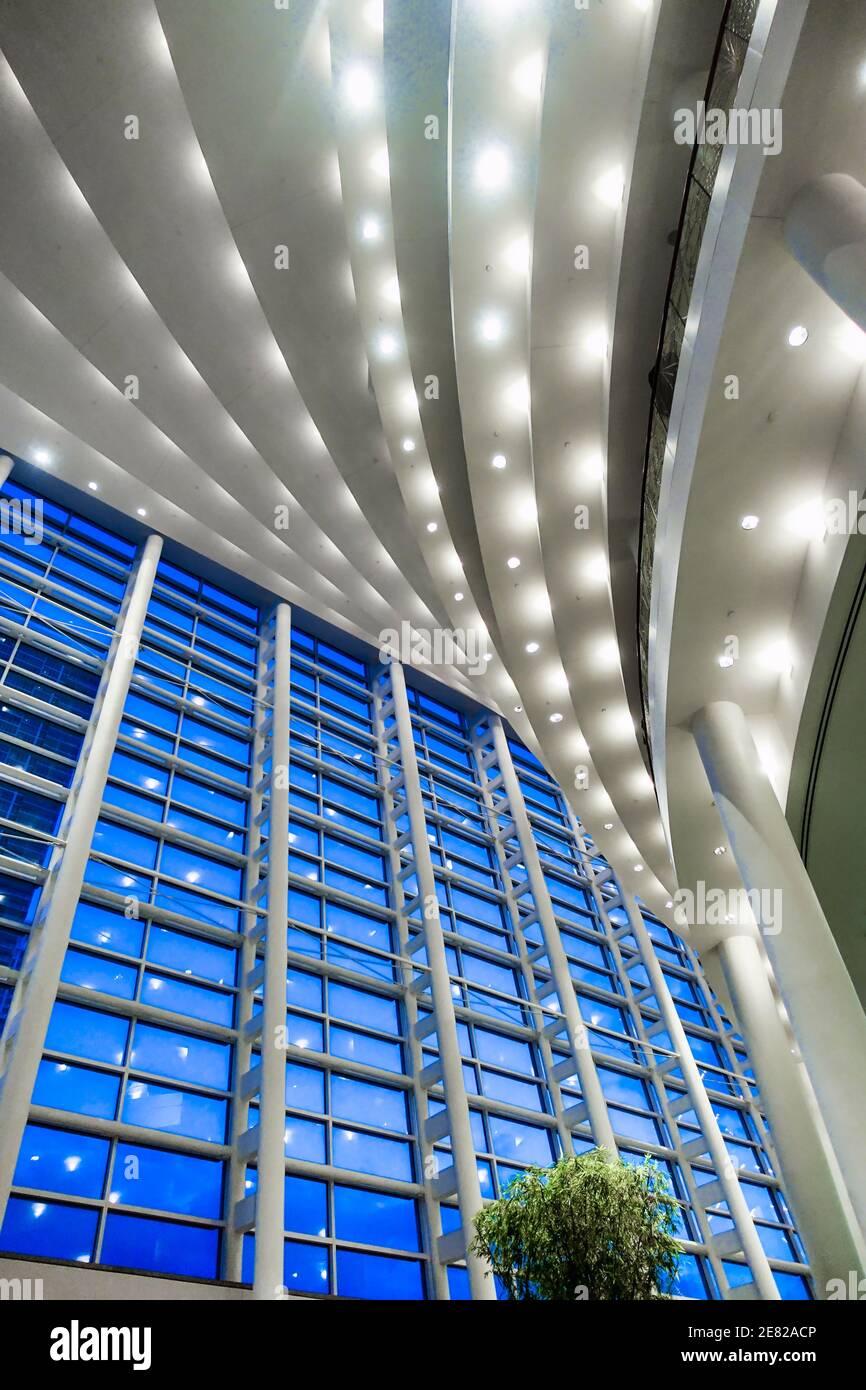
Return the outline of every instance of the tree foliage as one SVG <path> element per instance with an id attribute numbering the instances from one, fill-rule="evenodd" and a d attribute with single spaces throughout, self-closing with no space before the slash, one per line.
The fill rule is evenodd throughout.
<path id="1" fill-rule="evenodd" d="M 564 1158 L 549 1168 L 531 1167 L 512 1181 L 502 1198 L 486 1206 L 475 1218 L 474 1253 L 486 1259 L 510 1299 L 539 1301 L 618 1300 L 645 1300 L 669 1298 L 681 1250 L 673 1235 L 678 1211 L 666 1174 L 649 1158 L 638 1167 L 613 1158 L 602 1148 Z"/>

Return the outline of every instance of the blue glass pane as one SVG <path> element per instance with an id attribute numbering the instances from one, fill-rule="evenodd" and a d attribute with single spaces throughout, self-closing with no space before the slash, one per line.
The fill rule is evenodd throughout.
<path id="1" fill-rule="evenodd" d="M 333 1126 L 333 1161 L 336 1166 L 371 1175 L 396 1178 L 406 1181 L 413 1181 L 411 1152 L 408 1144 Z"/>
<path id="2" fill-rule="evenodd" d="M 218 1220 L 221 1214 L 223 1167 L 222 1162 L 118 1142 L 109 1199 L 112 1204 L 143 1207 Z"/>
<path id="3" fill-rule="evenodd" d="M 135 1069 L 189 1083 L 225 1090 L 229 1083 L 230 1049 L 228 1045 L 200 1038 L 190 1034 L 170 1031 L 139 1022 L 136 1028 L 130 1063 Z"/>
<path id="4" fill-rule="evenodd" d="M 94 1061 L 122 1064 L 125 1056 L 129 1025 L 125 1019 L 86 1008 L 58 1001 L 53 1008 L 46 1038 L 46 1049 L 87 1058 Z"/>
<path id="5" fill-rule="evenodd" d="M 34 1104 L 112 1120 L 115 1116 L 119 1081 L 117 1077 L 71 1065 L 43 1060 L 39 1066 L 32 1099 Z"/>
<path id="6" fill-rule="evenodd" d="M 392 1034 L 399 1034 L 400 1028 L 396 1001 L 330 981 L 328 988 L 328 1002 L 332 1016 Z"/>
<path id="7" fill-rule="evenodd" d="M 331 1112 L 338 1117 L 401 1133 L 408 1133 L 408 1118 L 405 1092 L 383 1087 L 337 1075 L 331 1075 Z"/>
<path id="8" fill-rule="evenodd" d="M 218 1232 L 215 1230 L 108 1212 L 100 1260 L 104 1264 L 189 1277 L 214 1278 L 217 1272 Z"/>
<path id="9" fill-rule="evenodd" d="M 116 952 L 123 955 L 136 956 L 140 954 L 144 923 L 135 919 L 127 919 L 117 913 L 111 912 L 94 904 L 81 901 L 76 909 L 71 935 L 75 940 Z"/>
<path id="10" fill-rule="evenodd" d="M 68 949 L 60 975 L 63 982 L 128 1000 L 134 998 L 137 979 L 137 970 L 102 957 L 72 949 Z"/>
<path id="11" fill-rule="evenodd" d="M 160 865 L 161 872 L 196 886 L 234 898 L 239 897 L 241 885 L 241 872 L 240 868 L 166 844 L 163 849 Z"/>
<path id="12" fill-rule="evenodd" d="M 149 971 L 144 973 L 141 995 L 142 1001 L 158 1008 L 225 1026 L 232 1026 L 234 1003 L 233 996 L 157 975 Z"/>
<path id="13" fill-rule="evenodd" d="M 234 985 L 237 955 L 235 950 L 206 941 L 194 936 L 152 925 L 148 936 L 147 957 L 149 962 L 197 977 L 217 984 Z"/>
<path id="14" fill-rule="evenodd" d="M 285 1153 L 287 1157 L 320 1163 L 326 1162 L 326 1142 L 324 1125 L 294 1116 L 287 1116 L 285 1128 Z"/>
<path id="15" fill-rule="evenodd" d="M 545 1166 L 553 1161 L 554 1155 L 549 1131 L 490 1115 L 489 1120 L 494 1153 L 499 1157 L 517 1159 L 524 1163 L 535 1163 Z"/>
<path id="16" fill-rule="evenodd" d="M 316 1113 L 323 1113 L 325 1109 L 324 1092 L 324 1073 L 316 1069 L 289 1062 L 286 1067 L 286 1106 L 291 1109 L 298 1109 L 312 1111 Z"/>
<path id="17" fill-rule="evenodd" d="M 173 1133 L 217 1143 L 224 1143 L 226 1124 L 226 1102 L 217 1099 L 185 1092 L 131 1079 L 127 1084 L 121 1116 L 124 1122 L 168 1133 Z"/>
<path id="18" fill-rule="evenodd" d="M 39 1257 L 44 1256 L 86 1263 L 92 1259 L 99 1211 L 56 1204 L 10 1197 L 0 1236 L 0 1248 L 11 1252 Z"/>
<path id="19" fill-rule="evenodd" d="M 100 1198 L 102 1194 L 108 1155 L 108 1141 L 100 1138 L 50 1129 L 37 1125 L 28 1125 L 25 1130 L 18 1156 L 13 1182 L 16 1187 L 32 1188 L 81 1197 Z"/>
<path id="20" fill-rule="evenodd" d="M 285 1243 L 284 1274 L 285 1289 L 290 1293 L 302 1292 L 328 1293 L 329 1289 L 327 1247 L 309 1245 L 287 1239 Z"/>
<path id="21" fill-rule="evenodd" d="M 400 1045 L 364 1035 L 348 1031 L 332 1025 L 330 1031 L 330 1044 L 331 1052 L 334 1056 L 357 1061 L 386 1070 L 399 1073 L 403 1071 L 402 1050 Z"/>
<path id="22" fill-rule="evenodd" d="M 339 1293 L 345 1297 L 381 1300 L 418 1300 L 424 1297 L 423 1285 L 420 1265 L 416 1262 L 343 1250 L 337 1250 L 337 1284 Z"/>
<path id="23" fill-rule="evenodd" d="M 406 1250 L 419 1250 L 417 1210 L 414 1200 L 335 1184 L 334 1192 L 336 1237 L 354 1243 L 376 1245 Z"/>
<path id="24" fill-rule="evenodd" d="M 327 1200 L 328 1196 L 326 1184 L 298 1177 L 287 1175 L 285 1181 L 285 1230 L 298 1233 L 312 1235 L 326 1236 L 328 1225 Z"/>

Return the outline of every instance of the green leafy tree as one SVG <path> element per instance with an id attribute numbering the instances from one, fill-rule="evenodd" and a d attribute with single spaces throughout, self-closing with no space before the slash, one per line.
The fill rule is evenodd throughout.
<path id="1" fill-rule="evenodd" d="M 512 1300 L 544 1301 L 668 1299 L 682 1250 L 674 1237 L 678 1210 L 666 1174 L 649 1158 L 640 1166 L 629 1165 L 600 1148 L 580 1155 L 565 1157 L 549 1168 L 532 1167 L 514 1179 L 500 1199 L 486 1206 L 476 1217 L 472 1251 L 486 1260 Z"/>

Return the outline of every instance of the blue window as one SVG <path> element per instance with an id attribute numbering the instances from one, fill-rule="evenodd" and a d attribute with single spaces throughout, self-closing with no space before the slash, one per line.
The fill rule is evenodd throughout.
<path id="1" fill-rule="evenodd" d="M 153 925 L 149 933 L 147 955 L 149 962 L 215 983 L 229 985 L 234 984 L 237 954 L 233 949 L 205 941 L 201 938 Z"/>
<path id="2" fill-rule="evenodd" d="M 333 1074 L 331 1081 L 332 1112 L 337 1117 L 401 1133 L 408 1133 L 408 1118 L 405 1092 Z"/>
<path id="3" fill-rule="evenodd" d="M 328 997 L 330 1013 L 335 1017 L 395 1035 L 401 1033 L 396 1001 L 331 981 L 328 986 Z"/>
<path id="4" fill-rule="evenodd" d="M 13 1181 L 15 1187 L 43 1190 L 71 1196 L 97 1198 L 102 1196 L 109 1148 L 108 1141 L 100 1138 L 56 1130 L 33 1124 L 26 1126 L 19 1153 Z"/>
<path id="5" fill-rule="evenodd" d="M 413 1181 L 411 1152 L 408 1144 L 335 1126 L 333 1130 L 333 1161 L 336 1166 L 371 1175 L 396 1178 L 406 1181 Z"/>
<path id="6" fill-rule="evenodd" d="M 491 1114 L 489 1120 L 493 1146 L 493 1151 L 498 1157 L 516 1159 L 523 1163 L 534 1163 L 545 1166 L 551 1163 L 555 1156 L 552 1145 L 550 1131 L 508 1120 Z"/>
<path id="7" fill-rule="evenodd" d="M 345 1250 L 337 1250 L 337 1279 L 339 1294 L 350 1297 L 383 1300 L 421 1300 L 424 1296 L 421 1268 L 418 1262 Z"/>
<path id="8" fill-rule="evenodd" d="M 136 1025 L 134 1043 L 131 1055 L 131 1065 L 136 1069 L 188 1083 L 223 1090 L 227 1089 L 229 1080 L 230 1050 L 228 1045 L 200 1038 L 190 1034 L 175 1032 L 140 1022 Z"/>
<path id="9" fill-rule="evenodd" d="M 322 1124 L 292 1116 L 287 1116 L 285 1127 L 285 1156 L 312 1162 L 324 1163 L 326 1159 L 325 1128 Z"/>
<path id="10" fill-rule="evenodd" d="M 95 1209 L 80 1208 L 50 1202 L 10 1197 L 0 1236 L 0 1247 L 7 1251 L 39 1257 L 50 1257 L 86 1263 L 92 1259 L 99 1211 Z"/>
<path id="11" fill-rule="evenodd" d="M 417 1250 L 419 1246 L 417 1211 L 414 1200 L 335 1184 L 334 1193 L 336 1237 L 352 1243 L 376 1245 L 406 1250 Z"/>
<path id="12" fill-rule="evenodd" d="M 156 1007 L 225 1026 L 231 1026 L 234 1006 L 232 996 L 171 979 L 148 971 L 144 973 L 141 997 L 143 1001 Z"/>
<path id="13" fill-rule="evenodd" d="M 239 898 L 241 883 L 241 869 L 167 844 L 163 848 L 160 866 L 162 872 L 196 886 L 234 898 Z"/>
<path id="14" fill-rule="evenodd" d="M 69 1054 L 99 1062 L 122 1064 L 125 1057 L 129 1028 L 128 1022 L 124 1019 L 67 1003 L 58 1001 L 53 1008 L 46 1039 L 46 1049 Z"/>
<path id="15" fill-rule="evenodd" d="M 135 956 L 140 955 L 143 932 L 143 922 L 133 919 L 129 919 L 94 904 L 81 901 L 76 909 L 71 935 L 77 941 L 109 950 L 122 955 Z"/>
<path id="16" fill-rule="evenodd" d="M 310 1235 L 326 1236 L 328 1225 L 328 1196 L 326 1184 L 287 1174 L 285 1181 L 285 1230 Z"/>
<path id="17" fill-rule="evenodd" d="M 135 969 L 101 957 L 73 949 L 68 949 L 60 975 L 63 982 L 131 1001 L 135 993 L 137 974 Z"/>
<path id="18" fill-rule="evenodd" d="M 226 1127 L 226 1103 L 215 1098 L 130 1079 L 126 1088 L 121 1117 L 124 1122 L 168 1133 L 172 1133 L 217 1143 L 224 1143 Z"/>
<path id="19" fill-rule="evenodd" d="M 312 1111 L 316 1113 L 323 1113 L 325 1109 L 324 1094 L 324 1073 L 317 1069 L 290 1062 L 286 1065 L 286 1104 L 288 1108 Z"/>
<path id="20" fill-rule="evenodd" d="M 119 1142 L 115 1156 L 109 1200 L 112 1204 L 141 1207 L 206 1218 L 219 1219 L 221 1211 L 223 1164 L 218 1161 Z"/>
<path id="21" fill-rule="evenodd" d="M 43 1060 L 39 1066 L 33 1093 L 33 1104 L 112 1120 L 116 1114 L 119 1079 L 115 1076 L 64 1063 Z"/>
<path id="22" fill-rule="evenodd" d="M 188 1277 L 215 1278 L 217 1271 L 218 1235 L 217 1230 L 109 1212 L 107 1216 L 101 1254 L 103 1264 Z"/>
<path id="23" fill-rule="evenodd" d="M 333 1024 L 330 1029 L 330 1051 L 336 1057 L 357 1061 L 392 1072 L 403 1072 L 402 1049 L 400 1045 L 337 1027 Z"/>

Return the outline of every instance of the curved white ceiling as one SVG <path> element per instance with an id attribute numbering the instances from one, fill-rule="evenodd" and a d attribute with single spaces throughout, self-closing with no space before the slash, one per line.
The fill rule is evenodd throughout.
<path id="1" fill-rule="evenodd" d="M 101 499 L 375 644 L 399 623 L 484 643 L 485 661 L 454 660 L 429 669 L 502 712 L 544 760 L 627 885 L 663 914 L 673 880 L 661 822 L 626 695 L 611 599 L 605 476 L 612 343 L 626 212 L 632 227 L 642 203 L 627 204 L 660 1 L 614 0 L 583 9 L 570 0 L 385 0 L 270 0 L 253 6 L 202 0 L 117 0 L 110 6 L 6 0 L 0 19 L 0 167 L 7 209 L 0 223 L 0 310 L 7 328 L 0 354 L 1 446 L 50 467 L 68 484 L 96 483 Z M 589 267 L 576 264 L 576 247 L 588 247 Z M 288 506 L 289 530 L 274 523 Z"/>

